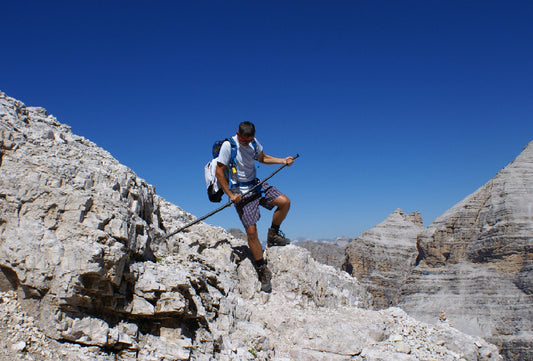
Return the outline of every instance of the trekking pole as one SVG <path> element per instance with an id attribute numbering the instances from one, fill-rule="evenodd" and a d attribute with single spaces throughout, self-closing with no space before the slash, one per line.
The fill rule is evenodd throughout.
<path id="1" fill-rule="evenodd" d="M 202 217 L 197 219 L 166 235 L 161 238 L 166 239 L 176 234 L 181 232 L 186 229 L 208 218 L 226 208 L 230 206 L 234 202 L 230 200 L 229 202 Z M 271 178 L 285 167 L 288 165 L 284 164 L 271 174 L 267 177 L 262 180 L 254 186 L 249 190 L 245 192 L 242 196 L 243 197 L 250 193 L 254 191 L 259 187 L 265 182 Z M 296 159 L 300 156 L 297 153 L 292 159 Z"/>

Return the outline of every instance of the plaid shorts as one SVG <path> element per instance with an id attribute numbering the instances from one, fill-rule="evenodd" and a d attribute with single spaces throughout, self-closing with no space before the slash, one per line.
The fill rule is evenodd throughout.
<path id="1" fill-rule="evenodd" d="M 245 229 L 257 223 L 260 218 L 260 214 L 259 207 L 260 205 L 269 210 L 272 210 L 275 206 L 270 203 L 282 194 L 279 190 L 265 182 L 262 185 L 262 189 L 264 193 L 264 197 L 261 197 L 261 193 L 257 192 L 254 192 L 247 195 L 238 203 L 234 204 L 236 210 Z"/>

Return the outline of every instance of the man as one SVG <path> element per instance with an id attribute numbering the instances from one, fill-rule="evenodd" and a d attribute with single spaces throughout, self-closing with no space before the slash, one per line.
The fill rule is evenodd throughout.
<path id="1" fill-rule="evenodd" d="M 289 211 L 290 205 L 290 199 L 274 187 L 266 183 L 262 184 L 261 189 L 248 194 L 243 197 L 243 194 L 257 184 L 255 159 L 264 164 L 282 164 L 293 165 L 294 157 L 279 158 L 264 154 L 262 145 L 255 138 L 255 126 L 250 122 L 244 122 L 239 125 L 239 130 L 233 138 L 237 148 L 235 160 L 237 168 L 230 170 L 231 154 L 231 145 L 229 141 L 223 143 L 217 160 L 216 177 L 222 189 L 234 203 L 235 207 L 247 234 L 248 242 L 254 261 L 255 267 L 264 292 L 271 292 L 271 273 L 264 260 L 262 247 L 258 237 L 256 224 L 260 217 L 259 207 L 260 205 L 270 210 L 277 207 L 273 214 L 272 223 L 267 236 L 267 246 L 284 246 L 290 243 L 280 230 L 280 226 Z M 230 175 L 229 183 L 226 177 L 229 171 Z"/>

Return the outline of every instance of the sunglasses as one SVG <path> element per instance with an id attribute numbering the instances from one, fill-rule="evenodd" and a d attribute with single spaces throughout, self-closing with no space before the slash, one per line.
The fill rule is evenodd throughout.
<path id="1" fill-rule="evenodd" d="M 238 140 L 242 143 L 244 144 L 248 144 L 253 141 L 254 137 L 253 136 L 248 138 L 244 138 L 242 137 L 237 133 Z"/>

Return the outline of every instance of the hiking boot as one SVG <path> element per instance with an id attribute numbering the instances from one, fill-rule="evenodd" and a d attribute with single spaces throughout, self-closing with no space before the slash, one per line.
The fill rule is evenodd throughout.
<path id="1" fill-rule="evenodd" d="M 261 283 L 261 290 L 264 292 L 269 293 L 272 291 L 271 280 L 272 276 L 271 272 L 268 268 L 266 264 L 257 268 L 256 269 L 258 276 L 259 280 Z"/>
<path id="2" fill-rule="evenodd" d="M 277 231 L 272 228 L 269 228 L 267 238 L 267 247 L 278 246 L 285 246 L 291 243 L 290 239 L 286 238 L 282 231 L 279 230 Z"/>

